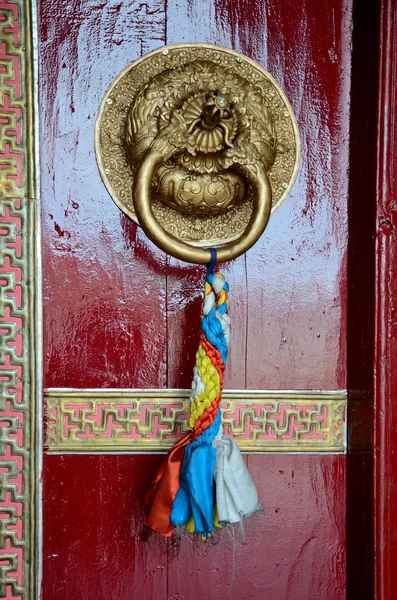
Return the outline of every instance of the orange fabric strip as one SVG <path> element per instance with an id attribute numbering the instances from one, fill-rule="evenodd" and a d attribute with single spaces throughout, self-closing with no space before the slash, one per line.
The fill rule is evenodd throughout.
<path id="1" fill-rule="evenodd" d="M 179 477 L 182 464 L 185 447 L 193 440 L 193 432 L 189 432 L 175 444 L 168 454 L 158 471 L 153 481 L 146 497 L 147 503 L 151 505 L 151 509 L 145 524 L 153 530 L 166 537 L 171 537 L 173 528 L 170 522 L 170 518 L 173 501 L 180 486 L 179 481 Z"/>
<path id="2" fill-rule="evenodd" d="M 151 507 L 146 523 L 148 527 L 165 537 L 171 537 L 173 529 L 170 518 L 173 502 L 180 486 L 179 478 L 182 465 L 185 447 L 195 439 L 212 424 L 218 412 L 223 385 L 224 373 L 224 365 L 219 351 L 208 342 L 202 333 L 200 337 L 203 346 L 212 363 L 218 371 L 220 376 L 221 390 L 220 394 L 203 413 L 196 422 L 193 430 L 177 441 L 158 470 L 146 496 L 146 501 Z"/>

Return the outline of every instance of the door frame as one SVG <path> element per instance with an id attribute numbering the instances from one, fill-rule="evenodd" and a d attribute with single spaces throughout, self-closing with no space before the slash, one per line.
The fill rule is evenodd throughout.
<path id="1" fill-rule="evenodd" d="M 381 7 L 380 19 L 379 54 L 378 118 L 375 236 L 375 282 L 374 361 L 373 376 L 374 380 L 373 433 L 374 486 L 373 495 L 374 527 L 375 600 L 391 600 L 397 597 L 397 576 L 395 568 L 397 557 L 397 487 L 397 412 L 396 408 L 397 386 L 397 166 L 397 2 L 393 0 L 383 0 Z"/>

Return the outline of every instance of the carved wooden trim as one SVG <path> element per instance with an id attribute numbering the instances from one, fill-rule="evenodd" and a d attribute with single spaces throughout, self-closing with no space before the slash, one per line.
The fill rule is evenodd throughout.
<path id="1" fill-rule="evenodd" d="M 37 597 L 37 542 L 36 495 L 37 481 L 36 456 L 36 374 L 35 351 L 36 342 L 35 321 L 35 184 L 34 179 L 33 80 L 31 6 L 27 0 L 0 0 L 0 273 L 0 471 L 0 598 L 33 599 Z"/>
<path id="2" fill-rule="evenodd" d="M 190 392 L 186 390 L 109 390 L 101 389 L 85 390 L 51 389 L 45 391 L 46 427 L 46 445 L 49 452 L 121 452 L 166 452 L 188 429 L 188 405 Z M 260 391 L 225 390 L 222 399 L 222 417 L 225 433 L 233 436 L 243 452 L 303 452 L 316 453 L 331 452 L 340 453 L 345 451 L 346 411 L 346 393 L 341 391 Z"/>

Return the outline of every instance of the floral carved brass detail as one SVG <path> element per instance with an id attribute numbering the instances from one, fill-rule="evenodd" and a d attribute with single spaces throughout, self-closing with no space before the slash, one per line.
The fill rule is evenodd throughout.
<path id="1" fill-rule="evenodd" d="M 126 68 L 112 84 L 104 97 L 96 125 L 96 150 L 99 167 L 106 186 L 118 206 L 137 222 L 131 194 L 132 183 L 140 162 L 148 151 L 156 147 L 163 157 L 152 180 L 151 201 L 154 216 L 167 233 L 199 246 L 219 245 L 239 238 L 249 224 L 253 203 L 252 178 L 247 177 L 248 163 L 257 163 L 270 182 L 273 211 L 282 202 L 293 185 L 299 165 L 299 137 L 296 122 L 288 101 L 280 87 L 264 69 L 249 59 L 231 50 L 204 44 L 179 44 L 154 51 Z"/>
<path id="2" fill-rule="evenodd" d="M 225 151 L 232 148 L 237 136 L 251 128 L 257 134 L 252 137 L 267 170 L 273 165 L 277 150 L 277 138 L 273 119 L 262 97 L 255 91 L 255 87 L 243 78 L 209 61 L 196 62 L 161 73 L 149 81 L 136 96 L 127 117 L 125 138 L 127 151 L 133 167 L 138 163 L 160 133 L 175 121 L 170 140 L 179 151 L 167 162 L 159 167 L 155 184 L 154 193 L 158 200 L 186 214 L 218 214 L 243 202 L 248 192 L 243 176 L 227 167 Z M 176 133 L 179 122 L 189 135 L 179 141 Z"/>

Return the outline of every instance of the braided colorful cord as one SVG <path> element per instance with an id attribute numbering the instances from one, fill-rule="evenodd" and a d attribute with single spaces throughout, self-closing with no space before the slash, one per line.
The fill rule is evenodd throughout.
<path id="1" fill-rule="evenodd" d="M 151 508 L 146 525 L 166 537 L 172 536 L 173 526 L 185 526 L 189 533 L 200 532 L 205 538 L 217 527 L 236 522 L 261 508 L 255 487 L 250 477 L 240 452 L 233 439 L 223 434 L 221 426 L 221 412 L 220 407 L 225 367 L 230 339 L 230 319 L 228 315 L 228 297 L 229 287 L 223 275 L 214 273 L 208 270 L 204 293 L 204 314 L 201 325 L 200 343 L 196 356 L 190 401 L 190 425 L 192 430 L 174 445 L 156 476 L 147 497 Z"/>

